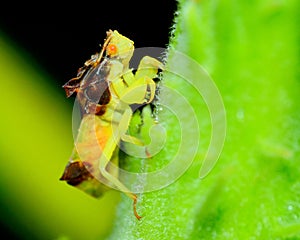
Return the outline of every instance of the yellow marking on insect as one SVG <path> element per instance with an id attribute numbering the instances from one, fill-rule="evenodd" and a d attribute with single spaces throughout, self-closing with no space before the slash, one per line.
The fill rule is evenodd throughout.
<path id="1" fill-rule="evenodd" d="M 76 77 L 70 80 L 63 86 L 68 97 L 76 92 L 83 116 L 75 143 L 75 148 L 63 175 L 61 180 L 66 180 L 69 184 L 74 185 L 91 195 L 98 197 L 102 190 L 100 181 L 95 181 L 95 179 L 102 179 L 111 183 L 114 187 L 123 192 L 133 200 L 133 208 L 134 214 L 137 219 L 141 218 L 136 209 L 137 195 L 131 192 L 118 178 L 118 172 L 108 168 L 109 161 L 118 165 L 118 154 L 120 141 L 128 142 L 137 145 L 144 145 L 141 140 L 127 134 L 127 131 L 133 114 L 130 104 L 149 104 L 154 98 L 156 89 L 156 85 L 153 80 L 157 75 L 158 69 L 163 69 L 163 64 L 152 57 L 146 56 L 142 59 L 135 74 L 129 68 L 129 63 L 134 51 L 134 42 L 115 31 L 111 30 L 107 32 L 107 37 L 99 54 L 93 55 L 90 59 L 86 61 L 83 67 L 79 69 Z M 96 98 L 93 96 L 102 91 L 105 97 Z M 107 188 L 103 187 L 103 191 Z"/>

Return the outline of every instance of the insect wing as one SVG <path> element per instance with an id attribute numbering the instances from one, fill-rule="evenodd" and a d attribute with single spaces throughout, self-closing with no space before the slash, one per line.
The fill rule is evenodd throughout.
<path id="1" fill-rule="evenodd" d="M 99 159 L 106 142 L 111 135 L 110 131 L 110 127 L 103 126 L 103 121 L 97 116 L 89 114 L 84 116 L 81 122 L 75 144 L 75 148 L 60 180 L 66 181 L 70 185 L 77 187 L 93 197 L 99 197 L 110 188 L 101 183 L 106 180 L 101 175 L 99 169 Z M 118 148 L 116 148 L 110 161 L 117 166 L 118 164 Z M 108 169 L 116 178 L 118 175 L 117 168 Z"/>

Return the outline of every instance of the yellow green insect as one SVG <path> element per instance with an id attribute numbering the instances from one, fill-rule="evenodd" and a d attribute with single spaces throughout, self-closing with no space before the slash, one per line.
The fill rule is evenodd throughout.
<path id="1" fill-rule="evenodd" d="M 114 187 L 123 192 L 133 200 L 133 206 L 134 214 L 138 220 L 141 218 L 136 210 L 137 196 L 128 189 L 118 178 L 118 172 L 107 167 L 110 161 L 118 166 L 118 155 L 119 149 L 118 144 L 122 141 L 129 142 L 138 145 L 143 145 L 142 140 L 126 134 L 133 114 L 130 104 L 147 104 L 154 100 L 156 85 L 153 80 L 157 75 L 158 70 L 163 68 L 163 64 L 154 58 L 148 56 L 142 57 L 135 75 L 129 67 L 129 63 L 134 51 L 134 42 L 115 31 L 111 30 L 107 32 L 107 37 L 104 42 L 101 52 L 91 56 L 79 70 L 76 77 L 70 80 L 63 86 L 68 97 L 76 92 L 82 114 L 82 118 L 75 144 L 75 148 L 61 179 L 66 181 L 71 185 L 78 187 L 92 196 L 99 197 L 108 188 L 100 182 L 106 181 L 114 186 Z"/>

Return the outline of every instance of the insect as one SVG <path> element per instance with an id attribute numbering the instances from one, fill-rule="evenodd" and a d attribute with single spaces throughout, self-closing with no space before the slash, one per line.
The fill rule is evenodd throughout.
<path id="1" fill-rule="evenodd" d="M 158 70 L 163 70 L 163 64 L 154 58 L 145 55 L 141 60 L 135 74 L 129 67 L 129 62 L 132 57 L 134 50 L 134 42 L 115 31 L 109 30 L 101 51 L 90 57 L 78 71 L 76 77 L 68 81 L 63 87 L 65 89 L 67 98 L 76 93 L 82 116 L 82 118 L 75 143 L 75 148 L 60 180 L 65 180 L 69 184 L 75 186 L 93 196 L 98 197 L 109 188 L 100 182 L 107 182 L 111 184 L 116 188 L 124 193 L 133 200 L 133 211 L 137 219 L 141 218 L 136 209 L 137 195 L 131 192 L 118 178 L 118 171 L 109 168 L 108 164 L 111 162 L 118 166 L 118 157 L 119 149 L 118 144 L 122 141 L 132 143 L 138 145 L 143 145 L 143 142 L 138 138 L 128 135 L 127 132 L 133 112 L 130 106 L 137 104 L 149 104 L 155 98 L 156 85 L 153 79 L 157 76 Z"/>

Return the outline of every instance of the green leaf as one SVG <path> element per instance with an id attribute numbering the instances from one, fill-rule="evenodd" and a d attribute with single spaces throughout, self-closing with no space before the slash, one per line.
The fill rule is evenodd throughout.
<path id="1" fill-rule="evenodd" d="M 179 51 L 193 59 L 205 68 L 218 88 L 226 110 L 227 125 L 225 145 L 215 168 L 203 179 L 199 179 L 199 172 L 208 150 L 212 135 L 216 129 L 212 127 L 211 110 L 209 95 L 200 96 L 194 83 L 189 83 L 171 72 L 165 73 L 162 84 L 167 89 L 177 90 L 180 97 L 184 96 L 188 104 L 194 109 L 195 113 L 191 116 L 180 99 L 172 105 L 166 92 L 161 92 L 160 97 L 162 102 L 177 108 L 175 113 L 164 105 L 158 115 L 159 121 L 166 131 L 167 139 L 163 148 L 159 153 L 150 159 L 140 159 L 124 156 L 124 167 L 130 170 L 155 171 L 166 166 L 174 160 L 183 135 L 187 133 L 187 139 L 200 142 L 194 159 L 192 152 L 196 149 L 185 146 L 187 166 L 180 162 L 179 167 L 188 169 L 181 177 L 167 186 L 157 190 L 138 194 L 138 210 L 143 217 L 139 222 L 132 214 L 132 201 L 124 196 L 118 207 L 116 220 L 113 231 L 108 239 L 268 239 L 300 239 L 300 168 L 299 145 L 300 141 L 299 60 L 299 1 L 188 1 L 181 0 L 179 4 L 173 32 L 170 41 L 167 65 L 171 66 L 168 70 L 176 70 L 173 51 Z M 191 125 L 190 117 L 195 117 L 200 125 Z M 152 185 L 146 179 L 142 180 L 141 186 Z M 194 77 L 196 69 L 192 68 L 188 72 Z M 145 109 L 144 119 L 152 119 L 149 115 Z M 149 126 L 145 124 L 142 131 L 148 132 Z M 200 129 L 199 137 L 192 130 Z M 177 68 L 182 67 L 182 62 L 178 62 Z M 185 70 L 191 66 L 186 64 Z M 191 159 L 193 164 L 188 164 Z"/>

